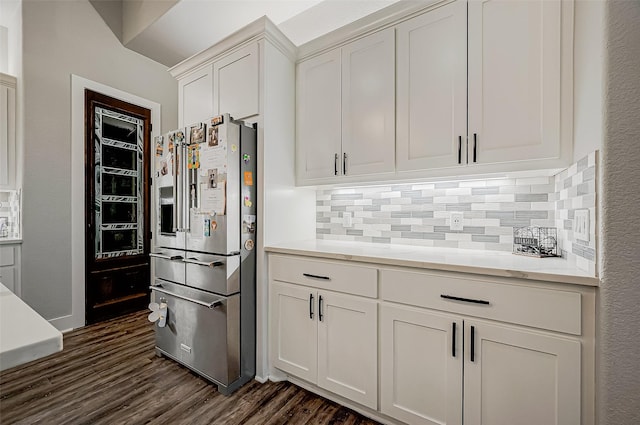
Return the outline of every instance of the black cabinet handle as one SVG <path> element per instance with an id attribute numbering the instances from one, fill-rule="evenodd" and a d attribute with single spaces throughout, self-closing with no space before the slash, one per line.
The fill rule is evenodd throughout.
<path id="1" fill-rule="evenodd" d="M 452 357 L 456 358 L 456 322 L 453 322 L 452 325 Z"/>
<path id="2" fill-rule="evenodd" d="M 461 152 L 462 146 L 462 136 L 459 136 L 458 156 L 458 164 L 460 164 L 462 163 L 461 159 L 462 160 Z"/>
<path id="3" fill-rule="evenodd" d="M 334 175 L 338 176 L 338 155 L 336 152 L 334 159 Z"/>
<path id="4" fill-rule="evenodd" d="M 311 274 L 307 273 L 303 273 L 303 276 L 311 278 L 326 280 L 330 280 L 330 277 L 318 275 Z"/>
<path id="5" fill-rule="evenodd" d="M 310 319 L 313 319 L 313 297 L 314 299 L 313 294 L 310 294 L 309 303 L 309 311 Z"/>
<path id="6" fill-rule="evenodd" d="M 318 308 L 319 320 L 322 321 L 323 321 L 322 304 L 323 299 L 321 295 L 319 297 L 319 310 Z"/>
<path id="7" fill-rule="evenodd" d="M 347 161 L 347 154 L 345 153 L 343 153 L 343 175 L 346 175 L 347 173 L 346 163 Z"/>
<path id="8" fill-rule="evenodd" d="M 470 361 L 473 362 L 475 361 L 475 327 L 473 326 L 471 326 L 471 332 L 470 339 L 471 337 L 470 352 Z"/>
<path id="9" fill-rule="evenodd" d="M 464 302 L 473 303 L 477 304 L 490 305 L 490 301 L 472 299 L 466 298 L 447 295 L 441 294 L 441 298 L 449 300 L 459 301 Z"/>
<path id="10" fill-rule="evenodd" d="M 474 163 L 477 162 L 477 135 L 478 134 L 474 133 L 474 138 L 473 155 L 473 161 Z"/>

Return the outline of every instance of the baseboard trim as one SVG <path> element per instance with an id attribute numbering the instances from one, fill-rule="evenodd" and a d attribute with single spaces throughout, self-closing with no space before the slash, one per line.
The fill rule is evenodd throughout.
<path id="1" fill-rule="evenodd" d="M 67 315 L 52 319 L 49 319 L 48 322 L 61 332 L 64 333 L 68 332 L 78 327 L 75 322 L 76 322 L 76 318 L 71 315 Z"/>
<path id="2" fill-rule="evenodd" d="M 325 390 L 315 385 L 288 375 L 287 380 L 293 384 L 318 395 L 353 410 L 362 415 L 386 425 L 404 425 L 404 423 L 393 419 L 384 415 L 381 413 L 364 406 L 362 406 L 340 396 Z"/>
<path id="3" fill-rule="evenodd" d="M 256 374 L 255 379 L 256 381 L 262 384 L 263 384 L 269 380 L 269 377 L 266 377 L 258 376 Z"/>

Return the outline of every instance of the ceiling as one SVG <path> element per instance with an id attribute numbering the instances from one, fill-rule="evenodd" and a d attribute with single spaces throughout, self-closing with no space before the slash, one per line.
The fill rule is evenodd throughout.
<path id="1" fill-rule="evenodd" d="M 295 45 L 299 45 L 394 3 L 399 0 L 89 0 L 94 7 L 126 47 L 169 67 L 216 43 L 255 20 L 265 15 L 269 17 Z"/>

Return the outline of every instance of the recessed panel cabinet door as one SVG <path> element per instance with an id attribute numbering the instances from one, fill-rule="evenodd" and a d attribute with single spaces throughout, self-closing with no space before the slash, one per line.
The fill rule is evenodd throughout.
<path id="1" fill-rule="evenodd" d="M 465 423 L 477 425 L 538 425 L 543 424 L 580 425 L 581 399 L 581 347 L 579 341 L 511 327 L 495 325 L 479 321 L 465 322 L 465 337 L 468 348 L 465 354 L 464 377 Z"/>
<path id="2" fill-rule="evenodd" d="M 212 66 L 208 65 L 203 68 L 196 71 L 183 79 L 179 80 L 179 126 L 186 126 L 207 120 L 213 115 L 213 85 Z"/>
<path id="3" fill-rule="evenodd" d="M 373 409 L 377 409 L 377 301 L 330 292 L 318 291 L 318 386 Z"/>
<path id="4" fill-rule="evenodd" d="M 469 163 L 496 163 L 535 159 L 556 158 L 560 157 L 561 79 L 561 42 L 562 6 L 560 0 L 536 1 L 480 0 L 469 2 L 469 27 Z"/>
<path id="5" fill-rule="evenodd" d="M 397 28 L 397 170 L 404 171 L 448 167 L 466 163 L 467 78 L 466 1 L 456 1 L 400 24 Z"/>
<path id="6" fill-rule="evenodd" d="M 317 375 L 317 324 L 314 307 L 317 298 L 315 291 L 299 286 L 273 282 L 271 286 L 271 301 L 270 306 L 273 310 L 271 314 L 272 337 L 271 356 L 274 366 L 293 375 L 311 382 L 315 382 Z"/>
<path id="7" fill-rule="evenodd" d="M 259 71 L 258 44 L 254 43 L 232 53 L 217 61 L 213 65 L 214 99 L 214 115 L 229 113 L 233 119 L 242 119 L 259 114 Z"/>
<path id="8" fill-rule="evenodd" d="M 330 177 L 342 174 L 341 119 L 341 61 L 340 50 L 337 49 L 300 63 L 297 69 L 297 169 L 298 179 L 302 181 Z"/>
<path id="9" fill-rule="evenodd" d="M 381 366 L 381 412 L 409 424 L 434 425 L 438 424 L 457 425 L 462 424 L 462 365 L 463 360 L 462 333 L 462 320 L 452 316 L 436 314 L 423 310 L 382 304 L 380 310 Z"/>
<path id="10" fill-rule="evenodd" d="M 395 40 L 393 27 L 371 35 L 342 47 L 342 118 L 343 174 L 348 176 L 378 173 L 393 172 L 395 168 Z"/>

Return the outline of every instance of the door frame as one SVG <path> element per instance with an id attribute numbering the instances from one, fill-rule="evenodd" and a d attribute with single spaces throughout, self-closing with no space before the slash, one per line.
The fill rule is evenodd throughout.
<path id="1" fill-rule="evenodd" d="M 84 107 L 85 103 L 84 94 L 86 88 L 123 101 L 141 106 L 151 110 L 151 123 L 157 124 L 152 127 L 151 140 L 161 133 L 161 104 L 76 75 L 71 74 L 71 179 L 70 183 L 71 195 L 71 289 L 72 296 L 71 314 L 50 320 L 57 329 L 68 330 L 85 326 L 85 237 L 84 233 L 85 199 L 84 159 L 85 149 Z M 151 222 L 151 228 L 155 227 L 155 218 L 152 213 Z M 153 190 L 150 202 L 153 206 L 154 200 Z"/>

